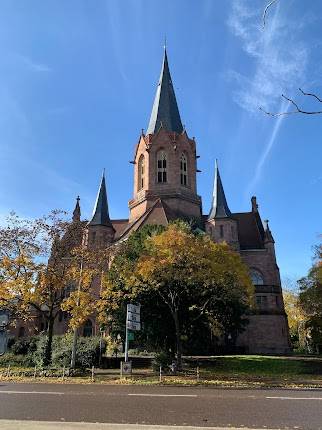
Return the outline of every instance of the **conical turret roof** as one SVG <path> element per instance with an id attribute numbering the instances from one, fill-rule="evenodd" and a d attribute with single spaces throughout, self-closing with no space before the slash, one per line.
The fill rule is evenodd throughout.
<path id="1" fill-rule="evenodd" d="M 216 159 L 215 168 L 215 173 L 213 193 L 212 204 L 208 219 L 223 218 L 230 217 L 231 215 L 226 199 L 222 183 L 219 171 L 218 163 Z"/>
<path id="2" fill-rule="evenodd" d="M 88 225 L 101 225 L 111 227 L 113 228 L 109 215 L 107 199 L 106 185 L 105 182 L 105 173 L 103 173 L 94 209 L 92 218 Z"/>
<path id="3" fill-rule="evenodd" d="M 181 133 L 183 129 L 175 94 L 170 73 L 167 56 L 166 48 L 165 47 L 162 68 L 153 106 L 147 132 L 147 134 L 154 134 L 159 130 L 161 126 L 170 131 Z"/>

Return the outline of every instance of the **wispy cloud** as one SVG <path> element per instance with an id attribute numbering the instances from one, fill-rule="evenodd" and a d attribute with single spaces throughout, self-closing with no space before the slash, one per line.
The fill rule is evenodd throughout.
<path id="1" fill-rule="evenodd" d="M 262 106 L 268 110 L 276 108 L 280 103 L 281 93 L 291 93 L 304 82 L 309 50 L 308 46 L 300 39 L 299 34 L 290 18 L 285 16 L 278 2 L 271 10 L 264 30 L 261 25 L 261 15 L 263 7 L 263 1 L 233 0 L 231 13 L 228 22 L 229 28 L 240 40 L 242 49 L 253 62 L 253 72 L 246 74 L 236 70 L 231 70 L 229 75 L 234 81 L 236 85 L 234 93 L 234 99 L 241 107 L 249 111 L 258 111 L 258 107 Z"/>
<path id="2" fill-rule="evenodd" d="M 20 54 L 16 52 L 13 56 L 17 62 L 18 62 L 22 65 L 27 69 L 33 72 L 39 73 L 50 72 L 53 70 L 47 65 L 43 63 L 37 62 L 33 59 L 25 55 Z"/>
<path id="3" fill-rule="evenodd" d="M 254 175 L 252 179 L 247 188 L 246 192 L 247 196 L 253 191 L 262 174 L 262 170 L 267 158 L 269 155 L 275 142 L 276 138 L 278 134 L 284 118 L 282 116 L 275 118 L 275 122 L 267 141 L 266 145 L 258 161 L 256 166 Z M 280 110 L 286 111 L 288 108 L 285 101 L 280 102 Z"/>
<path id="4" fill-rule="evenodd" d="M 293 95 L 294 91 L 306 81 L 306 72 L 309 55 L 309 47 L 300 37 L 299 33 L 303 27 L 312 17 L 308 17 L 302 20 L 300 27 L 289 17 L 279 3 L 271 7 L 263 30 L 261 18 L 265 2 L 256 0 L 233 0 L 231 11 L 228 21 L 229 28 L 240 41 L 242 50 L 245 52 L 247 63 L 241 64 L 251 71 L 246 73 L 239 70 L 229 70 L 229 77 L 234 86 L 233 97 L 236 103 L 245 110 L 252 113 L 264 114 L 259 112 L 259 107 L 272 112 L 286 110 L 288 106 L 285 101 L 281 101 L 281 94 Z M 270 119 L 271 128 L 256 166 L 254 174 L 246 192 L 252 192 L 261 176 L 264 165 L 275 143 L 284 118 L 280 117 L 276 119 Z"/>

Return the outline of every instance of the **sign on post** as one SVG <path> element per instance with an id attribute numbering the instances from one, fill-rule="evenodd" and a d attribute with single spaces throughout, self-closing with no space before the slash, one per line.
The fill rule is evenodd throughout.
<path id="1" fill-rule="evenodd" d="M 127 305 L 126 326 L 126 331 L 125 352 L 125 362 L 128 362 L 128 344 L 130 339 L 129 338 L 129 330 L 134 331 L 140 331 L 141 327 L 140 318 L 140 305 L 128 304 Z"/>
<path id="2" fill-rule="evenodd" d="M 9 321 L 9 317 L 7 312 L 5 311 L 0 311 L 0 356 L 4 354 L 7 351 L 8 337 L 6 329 L 6 327 Z"/>

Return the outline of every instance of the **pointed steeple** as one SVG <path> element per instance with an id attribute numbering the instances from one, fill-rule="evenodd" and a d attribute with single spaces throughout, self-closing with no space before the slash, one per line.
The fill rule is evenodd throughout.
<path id="1" fill-rule="evenodd" d="M 102 177 L 94 209 L 92 218 L 88 225 L 91 226 L 95 226 L 99 225 L 111 227 L 114 229 L 110 220 L 109 215 L 107 199 L 106 187 L 105 182 L 105 171 L 103 171 Z"/>
<path id="2" fill-rule="evenodd" d="M 79 201 L 80 203 L 80 198 L 81 197 L 77 196 L 75 208 L 73 212 L 73 216 L 72 218 L 73 222 L 78 222 L 80 221 L 81 213 L 80 206 Z"/>
<path id="3" fill-rule="evenodd" d="M 183 129 L 175 94 L 170 73 L 167 56 L 166 47 L 164 49 L 164 55 L 161 73 L 155 97 L 151 115 L 147 131 L 147 134 L 153 134 L 157 132 L 161 126 L 170 131 L 181 133 Z"/>
<path id="4" fill-rule="evenodd" d="M 215 168 L 215 173 L 213 193 L 212 206 L 209 215 L 208 219 L 223 218 L 229 218 L 231 215 L 226 199 L 222 183 L 220 176 L 218 165 L 218 161 L 216 159 Z"/>

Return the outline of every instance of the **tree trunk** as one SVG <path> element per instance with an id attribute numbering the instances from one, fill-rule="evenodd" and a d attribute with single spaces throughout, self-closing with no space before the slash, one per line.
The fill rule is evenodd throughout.
<path id="1" fill-rule="evenodd" d="M 181 335 L 181 331 L 179 319 L 178 312 L 177 310 L 173 310 L 172 313 L 173 319 L 174 319 L 176 335 L 176 346 L 177 362 L 177 366 L 178 370 L 181 370 L 182 366 L 182 350 Z"/>
<path id="2" fill-rule="evenodd" d="M 54 323 L 54 319 L 53 315 L 50 315 L 48 319 L 48 324 L 47 337 L 45 350 L 44 357 L 44 365 L 47 366 L 51 363 L 52 355 L 52 347 L 53 333 Z"/>

